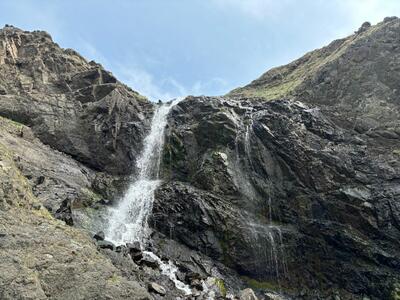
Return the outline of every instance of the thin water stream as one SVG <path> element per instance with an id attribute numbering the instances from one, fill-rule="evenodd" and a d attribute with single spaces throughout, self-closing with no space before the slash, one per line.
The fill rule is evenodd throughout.
<path id="1" fill-rule="evenodd" d="M 267 224 L 254 223 L 250 221 L 246 222 L 247 229 L 251 231 L 252 240 L 254 244 L 254 248 L 257 253 L 253 254 L 261 260 L 260 262 L 268 268 L 268 273 L 276 279 L 279 285 L 282 277 L 287 275 L 287 265 L 284 248 L 282 233 L 280 226 L 274 224 L 273 219 L 273 197 L 271 187 L 272 183 L 268 182 L 269 187 L 268 198 L 266 202 L 268 209 Z M 235 169 L 239 171 L 239 174 L 234 174 L 234 181 L 242 195 L 250 200 L 255 201 L 260 197 L 253 185 L 252 179 L 247 172 L 255 172 L 252 156 L 252 147 L 251 143 L 254 136 L 253 126 L 254 122 L 253 115 L 250 111 L 240 125 L 235 141 L 235 150 L 236 154 Z M 242 142 L 244 154 L 240 159 L 239 146 L 239 142 Z M 249 218 L 243 218 L 247 220 Z"/>

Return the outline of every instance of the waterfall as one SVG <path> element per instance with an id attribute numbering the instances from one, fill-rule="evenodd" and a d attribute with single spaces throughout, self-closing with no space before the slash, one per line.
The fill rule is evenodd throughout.
<path id="1" fill-rule="evenodd" d="M 150 132 L 144 139 L 144 146 L 142 151 L 136 161 L 136 165 L 138 172 L 136 179 L 130 185 L 125 195 L 116 207 L 110 208 L 108 223 L 108 227 L 105 233 L 106 239 L 117 245 L 125 244 L 129 242 L 138 241 L 142 245 L 145 243 L 149 233 L 148 218 L 151 212 L 154 199 L 154 195 L 155 191 L 160 184 L 159 173 L 160 164 L 164 141 L 164 134 L 168 113 L 172 107 L 182 100 L 182 98 L 178 98 L 170 103 L 163 104 L 157 108 L 152 119 Z"/>

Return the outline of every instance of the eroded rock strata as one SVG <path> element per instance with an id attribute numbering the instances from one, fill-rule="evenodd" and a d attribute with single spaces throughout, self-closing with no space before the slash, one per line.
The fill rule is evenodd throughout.
<path id="1" fill-rule="evenodd" d="M 101 234 L 92 239 L 95 229 L 106 222 L 104 211 L 122 195 L 135 172 L 135 159 L 142 148 L 155 105 L 118 81 L 113 75 L 94 62 L 88 62 L 73 50 L 60 48 L 45 31 L 28 32 L 9 26 L 0 30 L 0 266 L 0 299 L 166 299 L 206 297 L 205 282 L 213 289 L 213 298 L 309 299 L 398 299 L 400 291 L 400 164 L 399 73 L 400 19 L 387 18 L 373 27 L 366 23 L 354 34 L 308 54 L 288 65 L 272 69 L 250 84 L 221 97 L 188 97 L 173 108 L 169 116 L 162 161 L 163 184 L 157 191 L 150 222 L 153 232 L 148 248 L 164 260 L 171 259 L 178 268 L 177 278 L 192 288 L 192 296 L 185 296 L 160 270 L 157 262 L 147 258 L 134 244 L 118 248 L 104 240 Z"/>

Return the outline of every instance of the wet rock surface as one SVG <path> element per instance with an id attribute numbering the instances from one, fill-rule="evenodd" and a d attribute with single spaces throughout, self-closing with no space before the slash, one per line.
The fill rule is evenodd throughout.
<path id="1" fill-rule="evenodd" d="M 289 287 L 306 286 L 311 290 L 329 288 L 341 288 L 350 293 L 386 297 L 398 279 L 400 231 L 397 225 L 399 162 L 392 150 L 400 145 L 400 140 L 391 138 L 375 138 L 338 125 L 323 110 L 298 101 L 252 102 L 207 97 L 201 98 L 188 98 L 179 104 L 172 113 L 164 159 L 164 173 L 170 179 L 159 189 L 153 211 L 154 227 L 189 247 L 200 251 L 236 269 L 239 273 L 261 282 L 272 282 Z M 205 136 L 210 138 L 204 145 Z"/>
<path id="2" fill-rule="evenodd" d="M 274 69 L 247 87 L 233 92 L 225 97 L 188 97 L 173 109 L 170 119 L 163 162 L 164 175 L 168 180 L 159 190 L 154 208 L 153 227 L 191 248 L 205 253 L 238 271 L 255 287 L 280 285 L 287 289 L 306 287 L 304 298 L 325 297 L 340 289 L 339 297 L 355 297 L 389 298 L 399 279 L 399 248 L 400 228 L 398 224 L 399 207 L 398 203 L 400 166 L 397 151 L 400 146 L 397 89 L 393 84 L 399 75 L 391 66 L 398 65 L 397 54 L 385 56 L 398 46 L 399 20 L 395 18 L 371 27 L 366 26 L 354 36 L 338 41 L 291 64 L 283 67 L 281 77 L 269 77 L 278 72 Z M 270 102 L 272 80 L 289 81 L 300 69 L 311 73 L 292 91 L 273 96 L 276 100 Z M 318 69 L 312 69 L 308 64 L 319 61 Z"/>

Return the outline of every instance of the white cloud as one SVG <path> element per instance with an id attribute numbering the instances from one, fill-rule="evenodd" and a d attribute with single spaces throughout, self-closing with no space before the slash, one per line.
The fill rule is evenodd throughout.
<path id="1" fill-rule="evenodd" d="M 161 100 L 163 101 L 167 101 L 177 97 L 192 95 L 202 95 L 207 94 L 208 96 L 210 90 L 214 90 L 218 94 L 226 93 L 228 85 L 226 81 L 220 78 L 215 78 L 205 81 L 197 81 L 191 86 L 187 87 L 172 77 L 168 77 L 157 81 L 153 75 L 142 69 L 134 67 L 121 66 L 117 66 L 113 71 L 117 78 L 141 94 L 153 101 Z"/>
<path id="2" fill-rule="evenodd" d="M 155 82 L 154 76 L 146 71 L 141 69 L 123 66 L 121 66 L 116 68 L 113 73 L 123 82 L 129 86 L 143 95 L 154 101 L 159 100 L 169 100 L 178 96 L 183 95 L 180 93 L 174 94 L 165 91 L 160 88 Z"/>
<path id="3" fill-rule="evenodd" d="M 109 66 L 109 62 L 103 54 L 95 47 L 92 44 L 80 37 L 79 36 L 76 46 L 80 53 L 82 55 L 87 59 L 96 61 L 96 62 L 101 64 L 105 67 Z"/>

